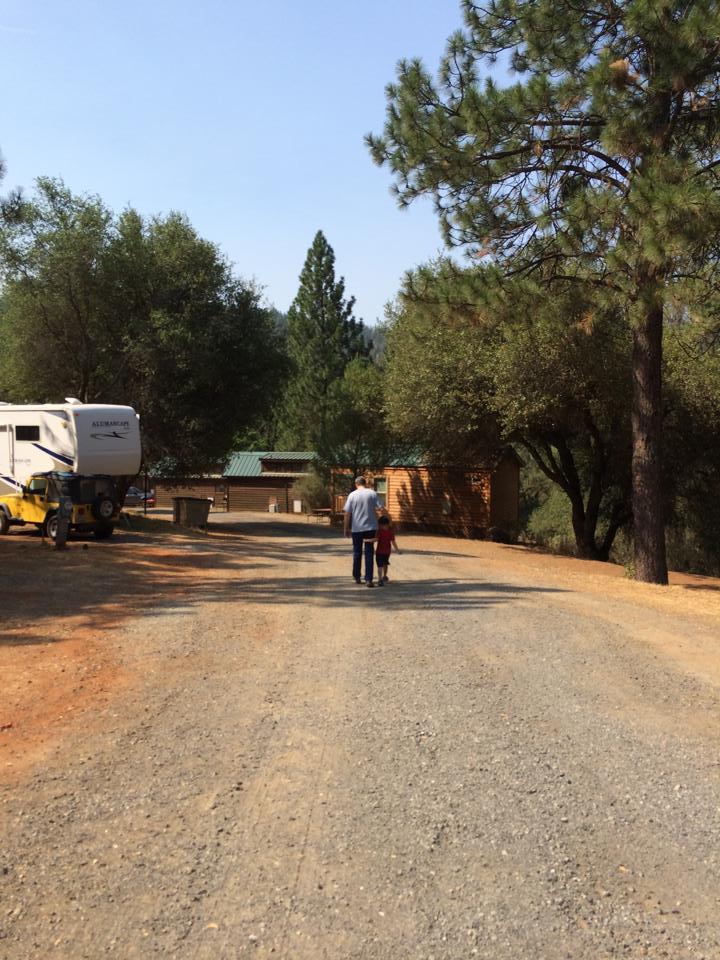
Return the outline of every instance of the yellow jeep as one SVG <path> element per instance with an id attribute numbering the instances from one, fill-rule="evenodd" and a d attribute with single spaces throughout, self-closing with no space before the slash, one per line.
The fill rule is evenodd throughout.
<path id="1" fill-rule="evenodd" d="M 33 474 L 18 493 L 0 497 L 0 534 L 7 534 L 11 525 L 35 524 L 45 535 L 54 540 L 57 534 L 61 502 L 66 502 L 69 513 L 69 528 L 82 532 L 92 532 L 100 540 L 112 535 L 120 508 L 113 478 L 104 476 L 82 476 L 68 473 L 48 472 Z"/>

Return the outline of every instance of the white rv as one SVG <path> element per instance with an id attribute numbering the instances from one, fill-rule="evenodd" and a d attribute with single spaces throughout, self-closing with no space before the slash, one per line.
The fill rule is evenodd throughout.
<path id="1" fill-rule="evenodd" d="M 53 471 L 87 475 L 119 476 L 134 477 L 140 469 L 141 447 L 138 416 L 130 406 L 87 404 L 68 397 L 64 404 L 24 405 L 0 404 L 0 495 L 19 491 L 31 474 Z"/>

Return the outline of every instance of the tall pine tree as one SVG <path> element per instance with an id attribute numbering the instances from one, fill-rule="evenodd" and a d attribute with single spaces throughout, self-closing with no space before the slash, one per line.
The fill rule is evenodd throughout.
<path id="1" fill-rule="evenodd" d="M 665 314 L 670 303 L 702 296 L 711 299 L 720 284 L 716 253 L 720 240 L 720 8 L 716 0 L 492 0 L 462 0 L 466 29 L 452 37 L 436 81 L 417 60 L 400 62 L 397 83 L 389 86 L 385 135 L 367 138 L 375 160 L 393 171 L 401 205 L 423 195 L 432 195 L 449 244 L 469 245 L 475 256 L 491 256 L 509 274 L 546 275 L 549 282 L 589 283 L 625 308 L 633 326 L 632 471 L 636 577 L 649 582 L 667 583 L 662 491 L 662 345 Z M 500 90 L 488 74 L 498 59 L 511 65 L 521 80 Z"/>
<path id="2" fill-rule="evenodd" d="M 336 414 L 333 386 L 343 377 L 346 366 L 355 357 L 367 355 L 363 323 L 353 317 L 354 296 L 346 300 L 344 278 L 335 279 L 335 256 L 322 231 L 318 231 L 308 252 L 300 278 L 300 287 L 288 313 L 288 351 L 293 369 L 286 393 L 281 441 L 285 446 L 300 449 L 323 450 L 333 419 Z"/>

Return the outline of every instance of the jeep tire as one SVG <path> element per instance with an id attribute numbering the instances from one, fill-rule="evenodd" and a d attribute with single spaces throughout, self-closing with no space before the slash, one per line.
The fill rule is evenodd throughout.
<path id="1" fill-rule="evenodd" d="M 52 512 L 47 515 L 43 527 L 43 535 L 45 536 L 54 542 L 57 538 L 59 521 L 58 512 Z"/>
<path id="2" fill-rule="evenodd" d="M 8 533 L 10 528 L 10 523 L 9 518 L 7 514 L 4 509 L 0 508 L 0 535 L 4 535 Z"/>
<path id="3" fill-rule="evenodd" d="M 99 497 L 92 503 L 92 512 L 96 519 L 106 526 L 109 523 L 116 509 L 114 501 L 108 497 Z"/>

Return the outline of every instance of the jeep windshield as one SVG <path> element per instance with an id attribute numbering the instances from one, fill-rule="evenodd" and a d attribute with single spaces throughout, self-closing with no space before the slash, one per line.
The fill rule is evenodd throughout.
<path id="1" fill-rule="evenodd" d="M 62 497 L 66 497 L 76 504 L 90 504 L 99 498 L 108 498 L 115 501 L 117 497 L 113 479 L 109 477 L 77 476 L 57 476 L 49 478 L 48 498 L 58 500 Z"/>

